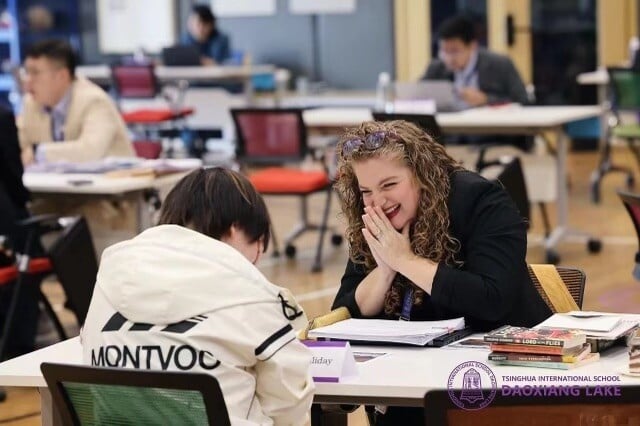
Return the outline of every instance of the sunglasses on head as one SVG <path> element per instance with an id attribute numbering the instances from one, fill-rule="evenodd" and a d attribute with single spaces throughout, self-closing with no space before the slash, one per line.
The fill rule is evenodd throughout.
<path id="1" fill-rule="evenodd" d="M 388 132 L 384 131 L 378 131 L 366 135 L 364 139 L 360 138 L 355 138 L 349 139 L 344 142 L 342 152 L 343 156 L 348 156 L 354 152 L 354 151 L 363 147 L 368 150 L 373 150 L 377 149 L 383 145 L 387 137 L 392 135 Z"/>

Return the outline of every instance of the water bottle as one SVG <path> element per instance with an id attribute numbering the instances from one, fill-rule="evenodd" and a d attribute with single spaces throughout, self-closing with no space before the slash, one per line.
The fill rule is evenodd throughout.
<path id="1" fill-rule="evenodd" d="M 376 92 L 376 110 L 381 111 L 388 112 L 392 112 L 393 108 L 393 98 L 391 78 L 389 72 L 381 72 L 378 77 L 377 87 Z"/>

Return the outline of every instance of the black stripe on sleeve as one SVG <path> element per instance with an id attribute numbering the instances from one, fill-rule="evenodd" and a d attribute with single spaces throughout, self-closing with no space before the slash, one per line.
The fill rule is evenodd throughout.
<path id="1" fill-rule="evenodd" d="M 178 334 L 184 333 L 200 323 L 198 322 L 185 320 L 177 323 L 171 324 L 162 329 L 161 331 L 165 332 L 180 333 Z"/>
<path id="2" fill-rule="evenodd" d="M 125 317 L 118 312 L 116 312 L 107 322 L 103 328 L 101 332 L 115 331 L 119 330 L 126 322 L 127 320 Z"/>
<path id="3" fill-rule="evenodd" d="M 130 327 L 129 331 L 146 331 L 150 330 L 153 326 L 153 324 L 141 323 L 135 323 Z"/>
<path id="4" fill-rule="evenodd" d="M 285 335 L 290 331 L 292 331 L 292 325 L 288 324 L 273 334 L 269 337 L 255 349 L 255 355 L 258 356 L 264 352 L 269 346 L 280 338 Z"/>

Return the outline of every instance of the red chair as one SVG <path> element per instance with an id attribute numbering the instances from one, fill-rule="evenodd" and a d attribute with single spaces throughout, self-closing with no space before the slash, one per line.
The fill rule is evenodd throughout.
<path id="1" fill-rule="evenodd" d="M 162 150 L 162 145 L 156 141 L 140 140 L 134 140 L 132 144 L 137 157 L 148 159 L 157 159 L 160 157 Z"/>
<path id="2" fill-rule="evenodd" d="M 113 85 L 117 99 L 154 99 L 160 95 L 169 103 L 167 108 L 144 108 L 122 113 L 123 118 L 127 125 L 142 130 L 143 138 L 149 141 L 149 133 L 154 130 L 158 130 L 162 128 L 184 127 L 184 119 L 193 113 L 195 109 L 182 107 L 182 102 L 188 83 L 182 81 L 174 90 L 178 93 L 171 97 L 165 92 L 159 83 L 152 64 L 132 65 L 112 65 L 112 75 Z"/>
<path id="3" fill-rule="evenodd" d="M 618 190 L 617 192 L 625 207 L 628 212 L 634 226 L 638 240 L 639 248 L 635 255 L 635 266 L 633 270 L 633 276 L 636 280 L 640 280 L 640 194 L 622 191 L 623 190 Z"/>
<path id="4" fill-rule="evenodd" d="M 332 195 L 332 183 L 326 167 L 322 170 L 304 170 L 297 168 L 282 166 L 288 163 L 301 163 L 309 153 L 306 129 L 300 109 L 232 109 L 231 113 L 235 124 L 237 137 L 236 157 L 242 166 L 251 165 L 268 166 L 248 175 L 249 179 L 259 192 L 264 195 L 297 196 L 301 198 L 300 223 L 285 240 L 285 255 L 290 258 L 295 257 L 296 251 L 293 241 L 306 231 L 316 230 L 320 232 L 312 271 L 316 272 L 322 269 L 322 251 L 324 236 L 326 231 Z M 308 219 L 308 196 L 320 192 L 326 192 L 326 198 L 322 219 L 319 225 L 310 223 Z M 334 233 L 331 240 L 333 245 L 341 244 L 343 236 Z M 274 240 L 275 254 L 278 255 L 277 245 Z"/>

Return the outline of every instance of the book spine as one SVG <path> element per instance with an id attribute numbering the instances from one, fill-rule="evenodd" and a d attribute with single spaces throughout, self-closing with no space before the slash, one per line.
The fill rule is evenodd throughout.
<path id="1" fill-rule="evenodd" d="M 556 369 L 562 369 L 564 370 L 573 368 L 576 364 L 575 363 L 555 362 L 526 361 L 504 360 L 494 361 L 496 364 L 501 365 L 517 366 L 536 367 Z"/>
<path id="2" fill-rule="evenodd" d="M 524 345 L 549 346 L 556 347 L 563 347 L 566 341 L 557 339 L 533 338 L 524 338 L 505 336 L 494 336 L 486 335 L 484 338 L 486 342 L 497 343 L 517 344 Z"/>
<path id="3" fill-rule="evenodd" d="M 544 362 L 558 362 L 571 363 L 577 361 L 577 357 L 570 355 L 542 355 L 536 354 L 514 353 L 493 353 L 489 355 L 488 359 L 494 361 L 521 361 Z"/>
<path id="4" fill-rule="evenodd" d="M 563 348 L 559 347 L 535 346 L 520 345 L 504 344 L 491 344 L 490 349 L 495 352 L 513 352 L 534 354 L 553 355 L 562 355 Z"/>

